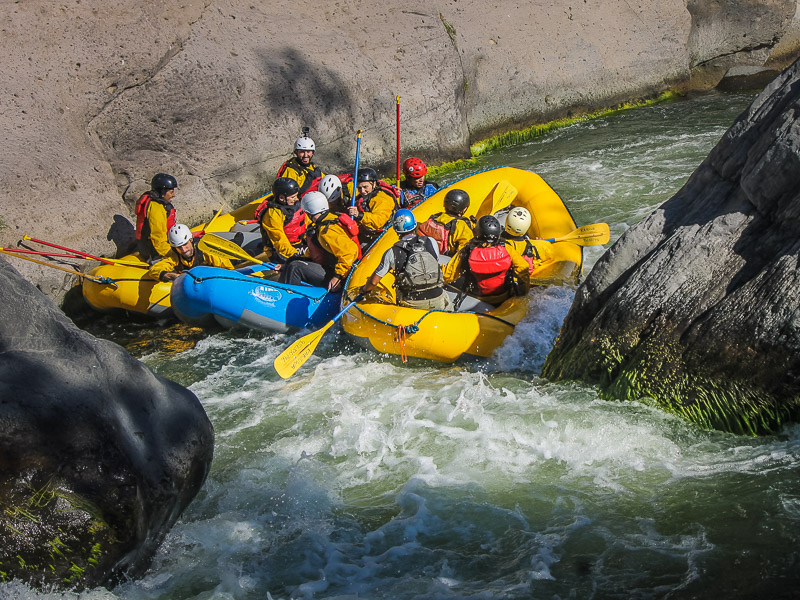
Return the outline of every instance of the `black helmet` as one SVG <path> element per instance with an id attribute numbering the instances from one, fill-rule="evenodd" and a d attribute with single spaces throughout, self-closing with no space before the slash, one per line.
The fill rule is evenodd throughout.
<path id="1" fill-rule="evenodd" d="M 364 168 L 359 171 L 357 175 L 357 183 L 366 182 L 377 182 L 378 178 L 377 174 L 375 170 L 370 168 Z"/>
<path id="2" fill-rule="evenodd" d="M 445 211 L 449 214 L 456 215 L 461 215 L 469 207 L 470 201 L 468 194 L 464 191 L 459 189 L 454 189 L 447 192 L 443 202 Z"/>
<path id="3" fill-rule="evenodd" d="M 300 189 L 296 180 L 286 177 L 277 177 L 272 187 L 273 199 L 278 200 L 280 196 L 290 196 L 299 193 Z"/>
<path id="4" fill-rule="evenodd" d="M 165 191 L 176 189 L 178 186 L 176 179 L 171 175 L 163 173 L 158 173 L 151 179 L 151 189 L 161 195 L 167 192 Z"/>
<path id="5" fill-rule="evenodd" d="M 475 236 L 476 240 L 492 243 L 498 240 L 503 230 L 503 228 L 498 219 L 492 215 L 485 215 L 479 219 L 476 226 Z"/>

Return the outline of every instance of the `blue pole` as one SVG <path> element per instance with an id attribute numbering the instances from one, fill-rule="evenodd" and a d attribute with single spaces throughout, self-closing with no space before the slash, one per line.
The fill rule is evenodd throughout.
<path id="1" fill-rule="evenodd" d="M 351 206 L 355 206 L 356 192 L 357 180 L 359 165 L 360 147 L 362 132 L 363 131 L 359 129 L 357 133 L 357 142 L 355 164 L 355 170 L 353 178 L 353 189 L 351 201 Z"/>

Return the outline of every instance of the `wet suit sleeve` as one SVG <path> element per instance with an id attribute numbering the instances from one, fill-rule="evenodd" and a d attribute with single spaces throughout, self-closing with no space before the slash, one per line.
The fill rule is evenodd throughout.
<path id="1" fill-rule="evenodd" d="M 168 255 L 171 249 L 167 239 L 167 214 L 165 208 L 157 202 L 150 202 L 147 214 L 150 230 L 150 240 L 153 246 L 160 256 L 164 257 Z"/>

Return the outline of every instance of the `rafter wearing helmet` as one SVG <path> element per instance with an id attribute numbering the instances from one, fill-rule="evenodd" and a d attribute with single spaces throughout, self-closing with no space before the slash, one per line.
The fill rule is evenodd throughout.
<path id="1" fill-rule="evenodd" d="M 404 208 L 413 208 L 418 204 L 428 197 L 434 194 L 440 186 L 434 182 L 426 181 L 426 176 L 428 171 L 426 165 L 421 159 L 414 157 L 410 157 L 403 162 L 403 173 L 405 177 L 400 186 L 400 205 Z"/>
<path id="2" fill-rule="evenodd" d="M 385 182 L 380 181 L 375 170 L 370 168 L 364 168 L 358 171 L 355 184 L 357 193 L 354 206 L 347 207 L 349 215 L 359 223 L 359 238 L 363 247 L 367 246 L 377 239 L 390 220 L 393 213 L 399 207 L 395 189 L 390 186 Z"/>
<path id="3" fill-rule="evenodd" d="M 150 276 L 161 281 L 174 281 L 182 273 L 194 267 L 203 265 L 229 269 L 233 268 L 231 261 L 226 258 L 204 253 L 197 248 L 197 242 L 198 238 L 194 238 L 189 228 L 183 224 L 175 224 L 168 230 L 168 241 L 170 249 L 166 256 L 151 266 L 149 272 Z"/>
<path id="4" fill-rule="evenodd" d="M 425 222 L 420 225 L 420 232 L 433 238 L 438 242 L 440 253 L 447 256 L 455 256 L 473 237 L 473 229 L 474 223 L 469 219 L 463 216 L 470 204 L 470 197 L 465 191 L 458 189 L 452 189 L 446 193 L 443 203 L 444 212 L 435 213 Z"/>
<path id="5" fill-rule="evenodd" d="M 258 222 L 264 246 L 264 254 L 258 256 L 260 260 L 282 263 L 297 255 L 304 243 L 305 235 L 304 213 L 300 207 L 299 186 L 295 180 L 287 177 L 278 177 L 272 187 L 272 193 L 255 211 L 255 218 Z"/>
<path id="6" fill-rule="evenodd" d="M 276 177 L 285 177 L 293 179 L 298 183 L 300 197 L 302 197 L 309 189 L 314 181 L 324 176 L 322 169 L 313 162 L 313 158 L 315 151 L 315 142 L 308 136 L 309 130 L 304 126 L 301 137 L 296 140 L 294 147 L 294 156 L 282 164 L 278 171 Z"/>
<path id="7" fill-rule="evenodd" d="M 170 250 L 170 246 L 167 239 L 169 229 L 176 224 L 176 212 L 172 203 L 178 186 L 177 180 L 171 175 L 164 173 L 158 173 L 151 179 L 151 189 L 143 194 L 136 202 L 136 231 L 137 249 L 142 260 L 152 263 L 167 255 Z"/>
<path id="8" fill-rule="evenodd" d="M 520 254 L 500 237 L 504 228 L 494 215 L 485 215 L 478 220 L 475 230 L 475 236 L 446 266 L 444 271 L 445 281 L 463 288 L 467 293 L 497 307 L 513 295 L 526 295 L 530 286 L 530 274 L 529 265 Z"/>
<path id="9" fill-rule="evenodd" d="M 501 237 L 508 245 L 512 247 L 529 263 L 531 273 L 545 262 L 551 258 L 551 243 L 538 238 L 530 238 L 528 234 L 531 226 L 532 219 L 529 211 L 522 207 L 512 207 L 506 215 L 504 229 Z"/>

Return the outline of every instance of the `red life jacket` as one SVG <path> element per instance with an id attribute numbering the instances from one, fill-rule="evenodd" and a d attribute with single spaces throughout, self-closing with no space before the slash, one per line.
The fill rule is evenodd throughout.
<path id="1" fill-rule="evenodd" d="M 449 237 L 452 236 L 458 221 L 463 220 L 471 227 L 469 220 L 463 217 L 454 217 L 450 222 L 443 224 L 436 220 L 444 213 L 439 212 L 434 214 L 426 221 L 419 225 L 419 232 L 432 238 L 437 241 L 440 254 L 447 254 L 449 245 Z"/>
<path id="2" fill-rule="evenodd" d="M 309 230 L 312 235 L 308 235 L 306 240 L 308 247 L 311 260 L 316 263 L 326 266 L 332 266 L 336 264 L 337 260 L 335 256 L 323 248 L 319 241 L 319 236 L 332 225 L 336 224 L 342 228 L 351 240 L 355 243 L 358 250 L 358 260 L 362 258 L 361 247 L 358 238 L 358 224 L 347 214 L 335 214 L 337 218 L 333 220 L 327 220 L 322 223 L 320 227 L 314 226 Z"/>
<path id="3" fill-rule="evenodd" d="M 276 202 L 272 202 L 272 197 L 262 202 L 255 210 L 255 218 L 260 224 L 264 213 L 269 208 L 274 208 L 279 210 L 284 216 L 284 223 L 283 228 L 289 242 L 293 245 L 298 244 L 304 236 L 306 231 L 304 218 L 305 214 L 303 210 L 298 205 L 290 206 Z"/>
<path id="4" fill-rule="evenodd" d="M 503 243 L 497 246 L 481 247 L 476 246 L 470 252 L 467 260 L 470 271 L 474 277 L 478 294 L 482 296 L 491 296 L 503 293 L 507 290 L 508 278 L 508 273 L 512 265 L 512 260 Z"/>
<path id="5" fill-rule="evenodd" d="M 136 239 L 139 240 L 143 238 L 143 232 L 145 232 L 144 237 L 149 237 L 149 223 L 145 231 L 145 224 L 148 223 L 147 212 L 150 202 L 154 201 L 164 206 L 167 216 L 167 231 L 176 224 L 176 212 L 173 205 L 158 198 L 152 197 L 152 190 L 145 193 L 138 199 L 135 209 L 137 219 L 136 222 Z"/>

